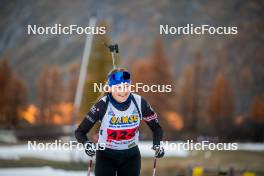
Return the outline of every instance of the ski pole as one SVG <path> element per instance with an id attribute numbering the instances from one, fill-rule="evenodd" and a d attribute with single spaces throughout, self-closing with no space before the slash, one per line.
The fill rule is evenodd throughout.
<path id="1" fill-rule="evenodd" d="M 114 54 L 115 53 L 111 52 L 112 58 L 112 62 L 114 70 L 116 68 L 115 61 Z"/>
<path id="2" fill-rule="evenodd" d="M 88 163 L 88 171 L 87 176 L 90 176 L 92 166 L 92 162 L 93 162 L 91 158 Z"/>
<path id="3" fill-rule="evenodd" d="M 110 52 L 112 57 L 112 62 L 114 70 L 116 68 L 115 61 L 114 53 L 119 53 L 118 45 L 117 44 L 111 45 L 107 45 L 105 42 L 104 45 L 108 48 Z"/>
<path id="4" fill-rule="evenodd" d="M 154 157 L 154 162 L 153 171 L 153 175 L 151 176 L 155 176 L 156 174 L 156 167 L 157 159 L 158 158 Z"/>

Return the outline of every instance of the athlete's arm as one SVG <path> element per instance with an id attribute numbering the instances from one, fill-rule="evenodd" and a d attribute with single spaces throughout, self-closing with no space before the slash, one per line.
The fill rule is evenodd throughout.
<path id="1" fill-rule="evenodd" d="M 75 136 L 78 142 L 83 143 L 83 144 L 88 141 L 88 139 L 86 135 L 91 129 L 97 121 L 101 118 L 102 114 L 103 113 L 105 108 L 106 108 L 105 103 L 103 100 L 100 100 L 94 105 L 86 115 L 83 120 L 75 131 Z"/>
<path id="2" fill-rule="evenodd" d="M 151 107 L 147 101 L 145 99 L 141 98 L 141 108 L 142 116 L 144 120 L 150 128 L 152 130 L 153 134 L 153 146 L 158 145 L 160 145 L 160 141 L 162 141 L 163 133 L 163 131 L 161 127 L 158 122 L 157 114 L 155 112 Z"/>

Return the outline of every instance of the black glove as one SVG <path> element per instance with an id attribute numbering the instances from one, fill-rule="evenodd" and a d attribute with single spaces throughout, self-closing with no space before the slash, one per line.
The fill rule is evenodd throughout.
<path id="1" fill-rule="evenodd" d="M 96 149 L 95 144 L 91 143 L 93 142 L 88 141 L 84 143 L 85 151 L 85 152 L 88 156 L 93 157 L 94 156 L 96 152 L 95 147 Z"/>
<path id="2" fill-rule="evenodd" d="M 162 158 L 164 155 L 165 154 L 164 149 L 162 146 L 158 145 L 154 145 L 152 148 L 155 152 L 155 157 L 158 158 Z"/>

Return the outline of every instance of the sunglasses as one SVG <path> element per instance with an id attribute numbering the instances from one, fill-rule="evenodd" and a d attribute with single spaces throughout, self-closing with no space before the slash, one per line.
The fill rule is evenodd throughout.
<path id="1" fill-rule="evenodd" d="M 130 83 L 131 79 L 130 81 L 130 73 L 126 71 L 120 71 L 113 73 L 108 76 L 108 80 L 109 86 L 111 86 L 123 83 Z"/>

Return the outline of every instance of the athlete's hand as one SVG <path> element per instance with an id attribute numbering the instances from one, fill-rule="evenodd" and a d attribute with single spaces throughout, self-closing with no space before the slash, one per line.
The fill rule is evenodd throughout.
<path id="1" fill-rule="evenodd" d="M 95 147 L 93 143 L 89 141 L 88 141 L 84 143 L 85 151 L 85 152 L 88 156 L 93 157 L 94 156 L 96 152 Z"/>
<path id="2" fill-rule="evenodd" d="M 158 158 L 162 158 L 164 155 L 165 154 L 164 149 L 162 146 L 158 145 L 154 145 L 152 148 L 155 152 L 155 157 Z"/>

